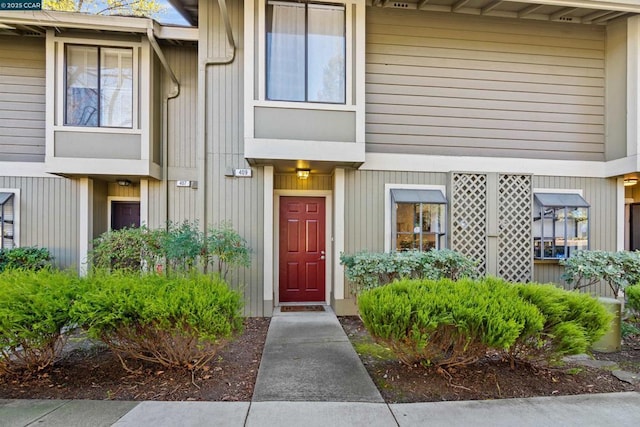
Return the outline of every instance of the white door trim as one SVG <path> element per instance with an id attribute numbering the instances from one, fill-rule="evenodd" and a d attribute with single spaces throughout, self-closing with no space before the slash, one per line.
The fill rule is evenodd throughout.
<path id="1" fill-rule="evenodd" d="M 111 232 L 112 212 L 112 201 L 140 202 L 140 224 L 142 225 L 143 223 L 141 198 L 133 196 L 107 196 L 107 230 Z"/>
<path id="2" fill-rule="evenodd" d="M 332 196 L 333 192 L 330 190 L 274 190 L 274 204 L 273 227 L 274 232 L 272 236 L 273 240 L 273 261 L 274 305 L 279 307 L 279 232 L 280 196 L 310 197 L 325 197 L 325 249 L 326 253 L 325 258 L 325 304 L 330 304 L 330 295 L 332 288 L 332 244 L 332 231 L 333 227 L 332 216 L 333 209 L 332 204 Z"/>

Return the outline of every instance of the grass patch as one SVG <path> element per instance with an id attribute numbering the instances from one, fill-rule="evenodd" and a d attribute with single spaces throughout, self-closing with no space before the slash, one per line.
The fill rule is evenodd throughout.
<path id="1" fill-rule="evenodd" d="M 357 343 L 353 343 L 354 348 L 359 355 L 373 357 L 384 360 L 398 360 L 392 350 L 376 343 L 368 342 L 359 342 Z"/>

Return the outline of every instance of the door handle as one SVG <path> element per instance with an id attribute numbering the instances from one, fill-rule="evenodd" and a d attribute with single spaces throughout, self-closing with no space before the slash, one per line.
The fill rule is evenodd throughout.
<path id="1" fill-rule="evenodd" d="M 325 260 L 326 256 L 325 258 L 325 251 L 323 250 L 319 252 L 321 253 L 320 261 L 321 260 Z"/>

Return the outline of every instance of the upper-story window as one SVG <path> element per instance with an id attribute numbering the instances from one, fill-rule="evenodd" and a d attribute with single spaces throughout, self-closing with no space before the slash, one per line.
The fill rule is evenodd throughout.
<path id="1" fill-rule="evenodd" d="M 571 193 L 534 192 L 534 199 L 533 229 L 534 243 L 534 258 L 539 259 L 563 259 L 572 256 L 576 251 L 589 249 L 589 204 L 579 193 L 569 192 Z"/>
<path id="2" fill-rule="evenodd" d="M 285 1 L 268 1 L 266 11 L 266 98 L 270 100 L 345 104 L 346 84 L 345 64 L 346 52 L 345 5 L 309 3 L 297 3 Z"/>
<path id="3" fill-rule="evenodd" d="M 65 125 L 70 126 L 103 127 L 133 128 L 133 48 L 102 47 L 78 45 L 66 45 L 65 70 Z"/>
<path id="4" fill-rule="evenodd" d="M 445 222 L 447 201 L 442 191 L 435 189 L 398 189 L 391 189 L 392 207 L 392 248 L 397 251 L 416 250 L 422 251 L 445 248 L 446 227 Z"/>

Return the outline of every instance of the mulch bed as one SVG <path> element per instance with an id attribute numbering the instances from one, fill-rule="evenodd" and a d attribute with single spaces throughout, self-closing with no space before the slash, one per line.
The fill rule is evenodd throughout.
<path id="1" fill-rule="evenodd" d="M 378 387 L 386 402 L 395 403 L 513 398 L 629 391 L 634 391 L 634 387 L 613 377 L 610 371 L 579 366 L 567 365 L 557 368 L 543 368 L 524 365 L 511 369 L 508 362 L 498 359 L 487 358 L 467 368 L 445 371 L 434 368 L 426 369 L 420 366 L 408 366 L 392 358 L 373 353 L 359 355 L 370 375 Z M 359 317 L 339 317 L 340 321 L 347 335 L 357 349 L 357 344 L 373 345 L 374 341 L 365 329 Z"/>
<path id="2" fill-rule="evenodd" d="M 251 400 L 270 318 L 246 318 L 243 334 L 223 348 L 215 358 L 203 369 L 193 375 L 188 370 L 165 369 L 158 365 L 137 361 L 127 361 L 128 366 L 136 372 L 131 373 L 124 370 L 119 360 L 102 345 L 78 348 L 68 352 L 67 356 L 54 367 L 32 376 L 10 376 L 0 377 L 0 398 L 61 399 L 166 400 L 247 401 Z"/>

